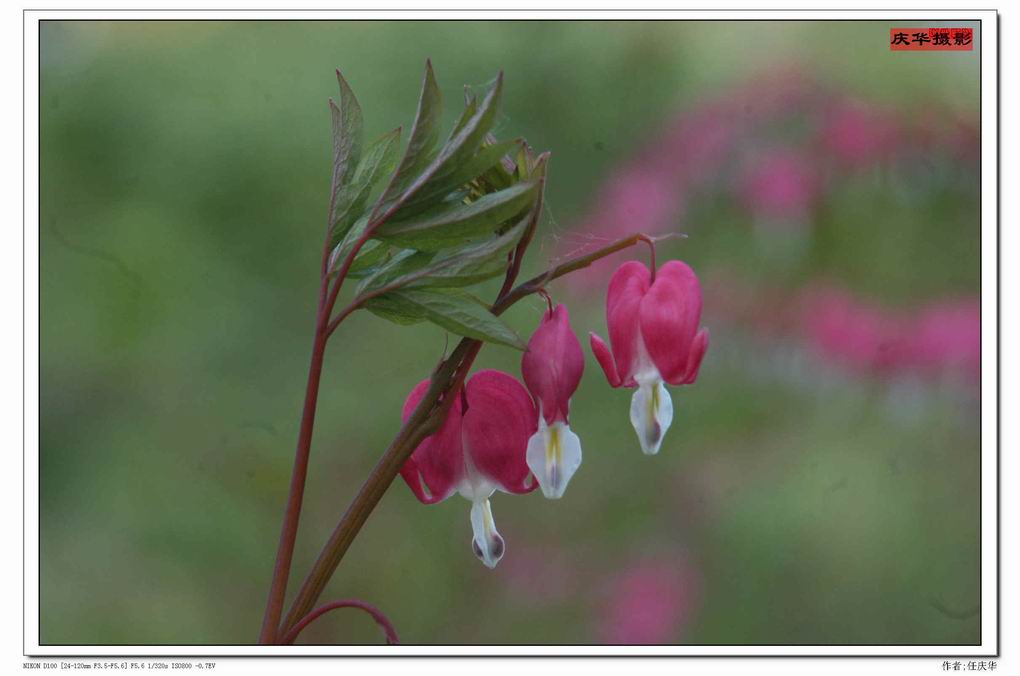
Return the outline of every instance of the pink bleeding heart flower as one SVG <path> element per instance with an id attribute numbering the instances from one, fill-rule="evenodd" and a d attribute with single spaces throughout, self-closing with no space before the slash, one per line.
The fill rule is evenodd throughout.
<path id="1" fill-rule="evenodd" d="M 580 343 L 570 326 L 567 308 L 561 304 L 552 309 L 550 302 L 550 310 L 544 314 L 540 324 L 531 338 L 522 359 L 521 369 L 525 383 L 537 403 L 539 412 L 538 429 L 528 442 L 526 458 L 527 463 L 539 484 L 545 497 L 555 499 L 562 497 L 568 483 L 583 459 L 579 437 L 570 429 L 568 420 L 570 399 L 578 387 L 584 368 L 584 356 Z"/>
<path id="2" fill-rule="evenodd" d="M 607 297 L 607 321 L 612 351 L 598 335 L 591 333 L 591 348 L 612 387 L 638 388 L 632 399 L 630 416 L 643 452 L 649 455 L 658 453 L 664 435 L 672 422 L 673 410 L 672 400 L 663 383 L 678 385 L 694 384 L 710 338 L 707 329 L 699 329 L 702 306 L 702 296 L 697 276 L 687 264 L 674 260 L 664 264 L 654 276 L 642 262 L 629 261 L 617 269 L 610 281 Z"/>
<path id="3" fill-rule="evenodd" d="M 473 533 L 472 548 L 476 556 L 489 568 L 494 568 L 505 552 L 505 542 L 496 529 L 489 499 L 496 490 L 514 494 L 529 493 L 537 487 L 525 460 L 528 440 L 537 427 L 537 411 L 526 388 L 514 377 L 496 370 L 481 370 L 470 378 L 452 406 L 442 427 L 421 442 L 401 469 L 401 475 L 419 500 L 427 505 L 439 502 L 457 492 L 472 502 L 470 517 Z M 405 401 L 402 418 L 406 421 L 428 389 L 429 381 L 425 380 L 416 386 Z"/>

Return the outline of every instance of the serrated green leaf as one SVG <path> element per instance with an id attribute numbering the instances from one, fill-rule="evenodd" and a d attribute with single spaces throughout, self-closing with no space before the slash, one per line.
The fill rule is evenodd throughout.
<path id="1" fill-rule="evenodd" d="M 333 143 L 333 167 L 331 187 L 331 203 L 335 204 L 339 192 L 350 180 L 360 159 L 363 136 L 363 113 L 353 92 L 338 69 L 336 73 L 339 86 L 339 104 L 330 99 L 329 104 L 331 111 Z"/>
<path id="2" fill-rule="evenodd" d="M 348 231 L 358 218 L 362 216 L 373 187 L 385 176 L 393 172 L 396 163 L 399 144 L 400 128 L 396 128 L 375 141 L 365 152 L 363 157 L 349 181 L 340 187 L 334 205 L 331 234 L 331 242 L 334 246 Z"/>
<path id="3" fill-rule="evenodd" d="M 435 149 L 439 136 L 439 127 L 442 110 L 442 98 L 430 61 L 427 61 L 417 112 L 407 148 L 393 179 L 381 199 L 382 202 L 391 201 L 404 192 L 405 188 L 417 179 L 425 168 L 429 166 L 435 156 Z"/>
<path id="4" fill-rule="evenodd" d="M 538 183 L 520 183 L 504 190 L 486 195 L 468 204 L 451 204 L 404 221 L 395 221 L 384 224 L 373 233 L 373 237 L 402 246 L 427 251 L 435 251 L 460 245 L 469 239 L 495 232 L 500 225 L 531 207 L 538 193 Z"/>
<path id="5" fill-rule="evenodd" d="M 524 350 L 525 345 L 519 336 L 503 321 L 491 313 L 485 305 L 472 295 L 453 289 L 438 290 L 416 289 L 404 289 L 385 294 L 366 302 L 366 308 L 386 318 L 401 317 L 407 320 L 423 318 L 455 334 L 484 341 L 506 345 Z"/>

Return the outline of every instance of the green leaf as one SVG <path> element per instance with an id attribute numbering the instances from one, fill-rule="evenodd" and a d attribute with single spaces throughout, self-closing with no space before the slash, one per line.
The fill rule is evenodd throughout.
<path id="1" fill-rule="evenodd" d="M 334 148 L 331 190 L 331 203 L 335 204 L 341 188 L 349 182 L 354 173 L 360 157 L 363 135 L 363 118 L 362 111 L 353 92 L 338 69 L 336 73 L 340 91 L 339 104 L 330 99 L 329 104 L 331 111 L 333 143 Z"/>
<path id="2" fill-rule="evenodd" d="M 407 149 L 390 185 L 386 189 L 380 201 L 387 202 L 399 196 L 407 186 L 414 182 L 435 157 L 435 147 L 439 137 L 439 127 L 442 109 L 441 93 L 436 81 L 430 59 L 426 64 L 426 68 L 416 116 Z"/>
<path id="3" fill-rule="evenodd" d="M 365 308 L 377 316 L 399 325 L 412 325 L 425 320 L 425 315 L 417 306 L 404 302 L 397 298 L 392 298 L 387 295 L 374 299 L 365 305 Z"/>
<path id="4" fill-rule="evenodd" d="M 371 191 L 381 178 L 391 173 L 396 163 L 399 144 L 400 128 L 396 128 L 373 143 L 367 150 L 352 177 L 338 191 L 334 204 L 331 235 L 331 242 L 334 246 L 340 240 L 363 213 Z"/>
<path id="5" fill-rule="evenodd" d="M 470 182 L 502 162 L 505 156 L 513 152 L 516 147 L 523 142 L 519 139 L 509 141 L 499 142 L 484 146 L 472 157 L 459 166 L 451 166 L 448 172 L 434 175 L 430 181 L 420 189 L 414 198 L 407 203 L 406 210 L 410 212 L 417 206 L 442 197 Z"/>
<path id="6" fill-rule="evenodd" d="M 466 157 L 470 157 L 481 145 L 494 122 L 502 92 L 503 74 L 500 72 L 493 87 L 486 95 L 479 107 L 463 124 L 458 126 L 427 171 L 428 177 L 444 172 L 446 167 L 459 165 Z"/>
<path id="7" fill-rule="evenodd" d="M 481 282 L 504 273 L 507 267 L 507 256 L 520 240 L 528 224 L 530 215 L 505 233 L 478 244 L 464 248 L 444 251 L 436 255 L 408 250 L 396 255 L 389 263 L 380 267 L 357 288 L 356 295 L 388 286 L 414 288 L 447 288 L 467 286 Z"/>
<path id="8" fill-rule="evenodd" d="M 492 238 L 479 244 L 462 249 L 440 254 L 427 265 L 420 278 L 409 282 L 409 286 L 445 288 L 472 285 L 505 273 L 508 264 L 507 257 L 510 252 L 518 243 L 526 228 L 530 215 L 503 234 Z"/>
<path id="9" fill-rule="evenodd" d="M 447 140 L 447 144 L 462 130 L 467 123 L 477 112 L 477 98 L 466 84 L 464 90 L 465 108 L 458 120 L 455 124 Z"/>
<path id="10" fill-rule="evenodd" d="M 387 198 L 380 201 L 380 206 L 376 212 L 386 213 L 398 203 L 405 204 L 409 201 L 435 176 L 448 174 L 476 152 L 494 122 L 502 89 L 502 72 L 500 72 L 493 87 L 486 95 L 480 106 L 470 116 L 458 123 L 453 133 L 438 154 L 406 188 L 399 196 L 393 195 L 387 189 Z M 392 218 L 402 218 L 399 207 Z M 472 107 L 469 102 L 468 111 Z M 410 209 L 405 215 L 410 215 Z"/>
<path id="11" fill-rule="evenodd" d="M 392 321 L 410 322 L 423 318 L 455 334 L 484 341 L 506 345 L 524 350 L 525 345 L 519 336 L 503 321 L 491 313 L 485 305 L 475 297 L 460 290 L 448 289 L 444 290 L 404 289 L 385 294 L 367 302 L 366 307 L 371 311 Z"/>
<path id="12" fill-rule="evenodd" d="M 391 246 L 376 240 L 370 240 L 361 247 L 348 272 L 352 276 L 364 276 L 365 271 L 385 261 L 391 253 Z M 330 276 L 336 274 L 356 242 L 363 235 L 368 219 L 367 214 L 360 218 L 352 225 L 340 243 L 335 246 L 331 253 L 328 266 Z"/>
<path id="13" fill-rule="evenodd" d="M 358 286 L 355 292 L 356 297 L 365 292 L 381 288 L 397 281 L 402 278 L 409 277 L 421 270 L 432 260 L 434 254 L 416 251 L 409 249 L 404 249 L 394 254 L 387 260 L 373 269 Z"/>
<path id="14" fill-rule="evenodd" d="M 514 173 L 516 168 L 512 159 L 502 155 L 497 163 L 492 165 L 483 173 L 478 177 L 478 181 L 486 188 L 485 192 L 489 192 L 504 189 L 514 184 Z M 491 134 L 487 134 L 484 148 L 498 143 Z"/>
<path id="15" fill-rule="evenodd" d="M 348 278 L 359 279 L 374 274 L 378 267 L 387 263 L 399 250 L 376 240 L 370 240 L 360 250 L 348 272 Z"/>
<path id="16" fill-rule="evenodd" d="M 500 225 L 531 207 L 538 193 L 538 183 L 519 183 L 507 189 L 485 195 L 473 202 L 449 204 L 405 221 L 386 222 L 373 233 L 373 237 L 399 245 L 424 251 L 435 251 L 460 245 L 466 240 L 496 231 Z"/>

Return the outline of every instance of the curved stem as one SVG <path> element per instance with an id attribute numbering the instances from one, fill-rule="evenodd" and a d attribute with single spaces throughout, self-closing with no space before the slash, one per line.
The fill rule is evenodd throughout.
<path id="1" fill-rule="evenodd" d="M 656 258 L 655 243 L 652 237 L 645 235 L 643 235 L 639 238 L 648 245 L 650 250 L 650 269 L 651 267 L 650 283 L 654 283 L 656 274 Z"/>
<path id="2" fill-rule="evenodd" d="M 456 397 L 445 397 L 439 402 L 441 394 L 459 389 L 482 344 L 479 340 L 463 339 L 451 355 L 433 375 L 432 383 L 424 396 L 373 469 L 332 533 L 297 594 L 281 626 L 281 631 L 288 631 L 310 609 L 321 594 L 354 539 L 411 453 L 425 438 L 439 429 Z"/>
<path id="3" fill-rule="evenodd" d="M 553 303 L 551 296 L 544 288 L 540 288 L 535 292 L 539 295 L 546 301 L 548 310 L 548 316 L 551 318 L 553 315 L 554 310 Z"/>
<path id="4" fill-rule="evenodd" d="M 647 236 L 639 233 L 618 240 L 589 254 L 569 260 L 516 286 L 513 290 L 500 298 L 492 307 L 492 313 L 499 315 L 512 305 L 527 296 L 536 293 L 550 282 L 572 272 L 582 269 L 605 257 L 634 245 L 639 241 L 645 241 Z"/>
<path id="5" fill-rule="evenodd" d="M 280 639 L 280 644 L 292 644 L 302 630 L 312 622 L 331 610 L 349 607 L 360 609 L 368 613 L 385 632 L 387 644 L 394 645 L 399 643 L 399 639 L 393 625 L 385 615 L 379 609 L 372 605 L 356 599 L 344 599 L 325 604 L 312 611 L 298 622 L 287 634 Z"/>

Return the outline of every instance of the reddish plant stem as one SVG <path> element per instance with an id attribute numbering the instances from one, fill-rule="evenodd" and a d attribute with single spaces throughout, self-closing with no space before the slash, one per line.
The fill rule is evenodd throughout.
<path id="1" fill-rule="evenodd" d="M 548 313 L 548 317 L 552 318 L 554 310 L 553 303 L 552 299 L 550 295 L 544 288 L 540 288 L 536 293 L 542 297 L 546 301 Z"/>
<path id="2" fill-rule="evenodd" d="M 398 644 L 399 640 L 397 633 L 392 623 L 379 609 L 372 605 L 356 599 L 344 599 L 325 604 L 312 611 L 298 622 L 287 634 L 280 639 L 280 644 L 292 644 L 302 630 L 315 620 L 331 610 L 348 607 L 360 609 L 368 613 L 385 632 L 387 643 L 391 645 Z"/>
<path id="3" fill-rule="evenodd" d="M 425 396 L 405 423 L 373 469 L 329 538 L 295 598 L 281 626 L 281 631 L 288 631 L 307 613 L 324 590 L 342 558 L 365 522 L 395 478 L 404 462 L 418 444 L 441 426 L 450 407 L 458 398 L 448 396 L 439 402 L 441 394 L 459 389 L 482 345 L 480 341 L 463 339 L 448 359 L 439 367 Z"/>
<path id="4" fill-rule="evenodd" d="M 316 326 L 302 416 L 290 485 L 267 604 L 259 639 L 259 644 L 271 644 L 276 642 L 280 620 L 282 615 L 300 517 L 309 461 L 316 408 L 326 345 L 330 334 L 329 319 L 341 287 L 352 264 L 359 251 L 369 239 L 374 228 L 366 227 L 365 232 L 355 243 L 338 272 L 335 281 L 330 290 L 328 262 L 331 251 L 331 227 L 328 226 L 322 256 L 320 289 Z M 329 214 L 332 214 L 334 206 L 331 201 Z"/>
<path id="5" fill-rule="evenodd" d="M 650 283 L 654 283 L 656 275 L 656 258 L 655 243 L 652 237 L 646 235 L 642 235 L 638 238 L 648 244 L 650 251 L 650 264 L 651 270 L 650 279 Z"/>
<path id="6" fill-rule="evenodd" d="M 269 597 L 261 631 L 259 642 L 264 644 L 275 643 L 276 630 L 283 607 L 296 538 L 310 453 L 310 448 L 325 346 L 325 334 L 320 323 L 316 330 L 301 422 L 288 499 L 285 511 Z"/>

